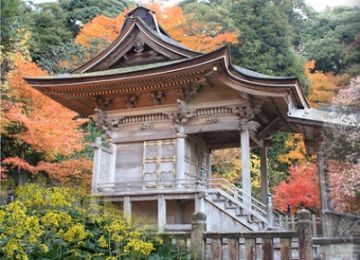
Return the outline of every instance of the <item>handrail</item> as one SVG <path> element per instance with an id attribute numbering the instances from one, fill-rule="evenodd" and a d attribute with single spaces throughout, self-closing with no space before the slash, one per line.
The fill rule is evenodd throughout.
<path id="1" fill-rule="evenodd" d="M 242 205 L 246 207 L 248 206 L 253 210 L 260 213 L 263 217 L 266 217 L 267 211 L 266 212 L 266 207 L 263 205 L 257 205 L 256 203 L 252 203 L 252 201 L 249 202 L 251 202 L 250 205 L 246 205 L 243 201 L 245 200 L 241 197 L 241 194 L 238 194 L 237 190 L 233 190 L 220 182 L 221 183 L 217 182 L 214 183 L 210 183 L 211 187 L 213 187 L 213 185 L 218 185 L 218 187 L 228 193 L 232 194 L 236 199 L 240 201 Z M 251 200 L 253 199 L 251 198 L 250 198 Z"/>
<path id="2" fill-rule="evenodd" d="M 250 199 L 251 199 L 251 208 L 260 213 L 261 213 L 262 216 L 266 217 L 268 213 L 267 212 L 267 206 L 255 198 L 250 196 L 242 191 L 242 190 L 231 183 L 228 180 L 220 178 L 215 178 L 211 179 L 206 180 L 210 181 L 210 186 L 212 181 L 214 184 L 224 183 L 228 186 L 230 186 L 230 188 L 227 187 L 222 184 L 222 186 L 226 188 L 228 192 L 230 189 L 230 193 L 236 193 L 233 191 L 231 191 L 231 188 L 240 194 L 236 194 L 236 197 L 241 200 L 243 200 L 242 199 L 241 195 Z M 273 221 L 275 226 L 281 227 L 285 227 L 285 223 L 282 223 L 282 217 L 284 217 L 284 215 L 280 213 L 273 210 Z"/>
<path id="3" fill-rule="evenodd" d="M 227 185 L 228 185 L 233 189 L 244 196 L 250 199 L 251 199 L 252 202 L 256 202 L 260 207 L 267 208 L 267 206 L 253 196 L 246 193 L 241 189 L 236 186 L 227 180 L 222 178 L 213 178 L 209 179 L 206 179 L 210 181 L 219 181 L 223 182 Z"/>

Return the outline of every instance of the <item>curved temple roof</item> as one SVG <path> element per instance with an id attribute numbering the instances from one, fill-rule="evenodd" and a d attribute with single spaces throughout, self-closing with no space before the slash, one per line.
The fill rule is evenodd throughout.
<path id="1" fill-rule="evenodd" d="M 157 24 L 156 17 L 152 11 L 139 6 L 128 14 L 120 34 L 114 42 L 97 56 L 71 73 L 42 77 L 26 77 L 29 84 L 46 95 L 67 107 L 85 116 L 91 115 L 94 111 L 94 103 L 89 102 L 89 98 L 111 95 L 125 95 L 126 93 L 164 88 L 178 84 L 185 86 L 189 80 L 199 80 L 199 77 L 208 78 L 209 71 L 214 69 L 218 78 L 234 89 L 247 94 L 271 97 L 282 97 L 288 100 L 289 111 L 285 111 L 288 115 L 288 119 L 298 122 L 308 120 L 303 116 L 309 108 L 299 82 L 296 77 L 276 77 L 263 74 L 231 64 L 229 51 L 227 47 L 222 47 L 214 51 L 205 54 L 188 49 L 173 39 Z M 316 118 L 318 123 L 323 123 L 322 119 Z"/>

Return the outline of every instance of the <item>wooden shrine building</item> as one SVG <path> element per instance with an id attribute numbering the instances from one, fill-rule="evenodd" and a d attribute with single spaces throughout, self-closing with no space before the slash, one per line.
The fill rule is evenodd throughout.
<path id="1" fill-rule="evenodd" d="M 165 231 L 190 229 L 191 217 L 194 212 L 204 212 L 207 216 L 207 230 L 212 231 L 234 231 L 259 230 L 279 227 L 271 209 L 271 199 L 268 195 L 267 148 L 272 135 L 278 131 L 303 133 L 310 152 L 316 152 L 319 130 L 323 125 L 326 112 L 310 109 L 297 78 L 293 77 L 275 77 L 262 74 L 232 64 L 228 48 L 223 47 L 206 54 L 197 52 L 184 47 L 169 36 L 157 22 L 155 14 L 146 8 L 139 7 L 128 14 L 120 34 L 114 42 L 97 56 L 71 73 L 26 79 L 32 86 L 49 97 L 84 117 L 91 117 L 106 132 L 106 142 L 99 138 L 94 145 L 95 149 L 92 194 L 118 204 L 128 218 L 132 215 L 141 218 Z M 213 179 L 211 171 L 211 150 L 241 146 L 242 190 L 222 179 Z M 251 148 L 259 148 L 261 152 L 261 183 L 262 199 L 256 200 L 251 194 L 250 163 L 250 152 Z M 321 189 L 324 184 L 320 170 Z"/>

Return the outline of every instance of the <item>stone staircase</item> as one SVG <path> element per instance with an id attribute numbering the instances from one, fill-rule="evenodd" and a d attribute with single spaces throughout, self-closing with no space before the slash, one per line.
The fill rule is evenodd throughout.
<path id="1" fill-rule="evenodd" d="M 268 207 L 256 199 L 245 194 L 240 189 L 223 179 L 209 179 L 207 185 L 207 196 L 205 197 L 205 201 L 218 209 L 240 224 L 252 231 L 257 231 L 271 229 L 281 229 L 281 225 L 278 223 L 279 213 L 270 211 Z"/>

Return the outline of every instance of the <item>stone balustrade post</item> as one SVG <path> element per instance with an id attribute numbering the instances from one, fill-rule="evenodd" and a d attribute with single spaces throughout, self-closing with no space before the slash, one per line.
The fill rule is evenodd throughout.
<path id="1" fill-rule="evenodd" d="M 205 248 L 204 233 L 206 229 L 206 215 L 202 212 L 198 212 L 193 214 L 192 219 L 191 240 L 191 247 L 192 259 L 198 260 L 200 259 L 204 259 L 205 257 Z"/>
<path id="2" fill-rule="evenodd" d="M 268 229 L 273 229 L 273 215 L 272 202 L 272 198 L 270 194 L 268 194 L 267 197 L 267 213 Z"/>
<path id="3" fill-rule="evenodd" d="M 305 209 L 301 209 L 298 213 L 298 233 L 299 239 L 298 243 L 299 251 L 299 259 L 302 260 L 313 260 L 313 248 L 311 224 L 311 215 L 309 211 Z"/>

